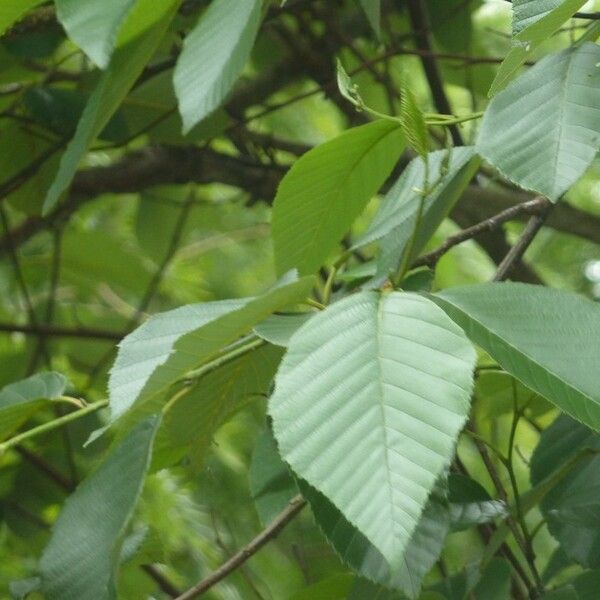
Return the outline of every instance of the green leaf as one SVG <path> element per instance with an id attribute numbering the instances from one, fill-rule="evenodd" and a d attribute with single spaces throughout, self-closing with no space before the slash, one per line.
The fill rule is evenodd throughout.
<path id="1" fill-rule="evenodd" d="M 418 598 L 423 580 L 438 559 L 450 527 L 450 519 L 447 502 L 442 489 L 436 490 L 432 493 L 406 546 L 397 570 L 393 573 L 388 562 L 374 545 L 344 517 L 340 511 L 325 497 L 307 484 L 301 481 L 300 488 L 303 495 L 309 502 L 317 523 L 342 560 L 361 576 L 386 587 L 400 590 L 409 598 Z"/>
<path id="2" fill-rule="evenodd" d="M 453 531 L 458 531 L 466 529 L 474 525 L 490 522 L 497 518 L 501 518 L 507 516 L 507 507 L 503 501 L 493 500 L 481 485 L 467 477 L 453 473 L 449 475 L 448 484 L 449 491 L 448 496 L 451 522 Z"/>
<path id="3" fill-rule="evenodd" d="M 276 378 L 275 390 L 269 408 L 281 454 L 298 475 L 328 497 L 351 523 L 361 531 L 389 562 L 393 573 L 401 569 L 404 553 L 436 481 L 452 459 L 456 438 L 468 414 L 475 353 L 462 331 L 428 300 L 412 293 L 391 293 L 363 292 L 344 299 L 316 315 L 294 334 Z"/>
<path id="4" fill-rule="evenodd" d="M 503 283 L 492 283 L 454 288 L 431 296 L 465 331 L 472 341 L 482 348 L 509 373 L 567 413 L 596 430 L 600 429 L 600 389 L 598 385 L 597 358 L 600 354 L 600 306 L 579 295 L 538 286 L 507 282 Z"/>
<path id="5" fill-rule="evenodd" d="M 189 305 L 153 316 L 121 342 L 116 360 L 111 372 L 109 383 L 111 420 L 115 421 L 134 408 L 136 419 L 160 409 L 171 386 L 189 372 L 215 356 L 223 348 L 249 332 L 256 324 L 275 312 L 304 299 L 310 292 L 313 282 L 313 278 L 305 278 L 289 283 L 283 283 L 259 297 L 236 300 L 226 300 Z"/>
<path id="6" fill-rule="evenodd" d="M 171 455 L 177 456 L 189 451 L 193 463 L 198 469 L 202 466 L 214 434 L 218 428 L 247 403 L 266 396 L 282 355 L 282 349 L 265 345 L 247 353 L 201 378 L 192 391 L 179 399 L 165 411 L 162 426 L 157 436 L 154 453 L 156 463 L 161 463 L 161 453 L 167 458 Z M 169 460 L 157 466 L 169 466 Z"/>
<path id="7" fill-rule="evenodd" d="M 512 27 L 513 36 L 516 36 L 524 30 L 547 16 L 562 4 L 564 4 L 564 0 L 512 0 L 512 10 L 513 14 Z"/>
<path id="8" fill-rule="evenodd" d="M 600 103 L 600 47 L 592 43 L 585 43 L 579 47 L 546 57 L 512 83 L 491 101 L 485 113 L 476 149 L 506 177 L 521 187 L 538 192 L 556 201 L 582 176 L 600 148 L 600 120 L 597 114 Z"/>
<path id="9" fill-rule="evenodd" d="M 258 437 L 256 441 L 249 472 L 249 486 L 251 495 L 261 522 L 266 527 L 288 504 L 291 499 L 298 493 L 298 488 L 294 479 L 288 468 L 279 455 L 276 443 L 270 430 L 266 428 Z"/>
<path id="10" fill-rule="evenodd" d="M 520 4 L 528 3 L 531 12 L 520 6 L 519 14 L 515 13 L 515 19 L 513 23 L 513 33 L 515 33 L 515 25 L 518 30 L 514 36 L 512 48 L 500 66 L 489 92 L 490 97 L 502 90 L 516 70 L 521 67 L 539 46 L 559 29 L 565 21 L 570 18 L 587 0 L 564 0 L 560 2 L 553 9 L 547 0 L 521 0 Z M 527 15 L 533 15 L 533 21 L 526 27 Z"/>
<path id="11" fill-rule="evenodd" d="M 2 35 L 11 25 L 17 21 L 30 9 L 42 3 L 43 0 L 3 0 L 0 4 L 0 35 Z"/>
<path id="12" fill-rule="evenodd" d="M 127 15 L 133 7 L 137 0 L 104 0 L 100 3 L 95 0 L 56 0 L 57 17 L 68 35 L 87 55 L 93 62 L 101 68 L 107 68 L 117 38 L 118 32 Z"/>
<path id="13" fill-rule="evenodd" d="M 56 399 L 63 395 L 68 382 L 65 377 L 55 372 L 46 372 L 37 374 L 6 386 L 0 390 L 0 440 L 4 439 L 16 430 L 38 410 L 46 405 L 48 401 Z"/>
<path id="14" fill-rule="evenodd" d="M 380 0 L 358 0 L 371 26 L 378 37 L 381 37 L 381 4 Z"/>
<path id="15" fill-rule="evenodd" d="M 253 329 L 258 336 L 272 344 L 284 347 L 288 347 L 291 336 L 306 322 L 315 314 L 307 311 L 306 313 L 276 314 L 272 315 Z"/>
<path id="16" fill-rule="evenodd" d="M 244 0 L 237 2 L 234 11 L 229 0 L 214 0 L 209 6 L 194 29 L 186 38 L 174 72 L 175 89 L 184 126 L 183 130 L 185 134 L 197 123 L 208 116 L 219 107 L 239 76 L 249 57 L 261 20 L 261 0 Z"/>
<path id="17" fill-rule="evenodd" d="M 277 270 L 281 274 L 294 267 L 302 274 L 314 272 L 320 267 L 349 229 L 352 223 L 390 174 L 405 146 L 404 138 L 398 124 L 383 119 L 350 130 L 304 154 L 291 168 L 281 182 L 274 202 L 272 229 Z"/>
<path id="18" fill-rule="evenodd" d="M 89 146 L 104 128 L 125 97 L 159 44 L 177 8 L 178 0 L 167 0 L 160 10 L 166 14 L 143 34 L 117 50 L 114 55 L 109 69 L 102 75 L 86 106 L 74 136 L 70 142 L 61 160 L 59 170 L 46 196 L 44 203 L 44 214 L 48 214 L 56 205 L 64 191 L 68 188 L 79 165 Z M 144 12 L 154 10 L 154 0 L 141 0 L 130 16 L 126 25 L 145 18 Z"/>
<path id="19" fill-rule="evenodd" d="M 484 418 L 496 418 L 502 415 L 512 413 L 516 401 L 518 407 L 528 415 L 538 417 L 552 410 L 552 406 L 546 399 L 532 391 L 507 373 L 499 371 L 483 371 L 478 375 L 475 391 L 475 396 L 480 399 L 480 415 Z"/>
<path id="20" fill-rule="evenodd" d="M 421 158 L 412 160 L 386 195 L 379 210 L 368 229 L 353 246 L 357 248 L 383 238 L 380 249 L 377 272 L 378 276 L 385 277 L 398 268 L 407 244 L 414 230 L 421 197 L 419 190 L 423 189 L 425 178 L 425 167 Z M 409 264 L 416 258 L 457 201 L 478 168 L 480 162 L 472 147 L 460 147 L 450 151 L 442 150 L 430 153 L 428 157 L 430 179 L 429 183 L 433 190 L 425 199 L 420 225 L 412 247 Z"/>
<path id="21" fill-rule="evenodd" d="M 113 600 L 117 598 L 115 583 L 117 565 L 124 533 L 140 494 L 150 460 L 152 444 L 159 420 L 156 416 L 151 416 L 138 424 L 119 444 L 92 475 L 87 478 L 67 500 L 54 526 L 51 538 L 44 551 L 40 564 L 44 593 L 47 600 Z"/>
<path id="22" fill-rule="evenodd" d="M 548 492 L 540 504 L 542 512 L 547 521 L 549 530 L 558 541 L 567 557 L 589 568 L 600 568 L 600 455 L 594 453 L 578 462 L 561 481 Z M 547 429 L 542 433 L 539 443 L 533 455 L 531 465 L 531 478 L 533 485 L 537 484 L 586 449 L 600 452 L 600 436 L 579 423 L 563 414 Z"/>
<path id="23" fill-rule="evenodd" d="M 511 568 L 509 563 L 505 559 L 493 558 L 482 573 L 481 578 L 475 587 L 470 597 L 479 600 L 508 600 L 511 596 Z"/>
<path id="24" fill-rule="evenodd" d="M 598 595 L 598 591 L 600 588 L 600 571 L 597 570 L 581 573 L 568 583 L 574 588 L 577 593 L 577 600 L 596 600 Z"/>

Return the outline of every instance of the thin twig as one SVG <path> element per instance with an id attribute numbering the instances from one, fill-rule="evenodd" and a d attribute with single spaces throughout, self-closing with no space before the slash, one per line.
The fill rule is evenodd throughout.
<path id="1" fill-rule="evenodd" d="M 220 567 L 200 582 L 186 591 L 175 599 L 177 600 L 189 600 L 200 596 L 226 577 L 245 562 L 266 544 L 277 536 L 285 527 L 304 507 L 307 502 L 299 495 L 291 500 L 288 505 L 273 521 L 270 525 L 266 528 L 248 544 L 241 549 Z"/>
<path id="2" fill-rule="evenodd" d="M 492 280 L 495 281 L 502 281 L 506 279 L 514 266 L 522 257 L 543 225 L 547 217 L 552 206 L 551 202 L 545 199 L 542 199 L 545 205 L 539 214 L 533 215 L 529 220 L 522 234 L 516 243 L 501 262 Z"/>
<path id="3" fill-rule="evenodd" d="M 144 564 L 139 567 L 151 578 L 152 578 L 162 591 L 170 597 L 175 598 L 181 594 L 180 590 L 153 564 Z"/>
<path id="4" fill-rule="evenodd" d="M 420 257 L 413 263 L 412 267 L 425 266 L 433 267 L 443 255 L 452 248 L 483 233 L 495 230 L 505 223 L 524 213 L 527 214 L 538 214 L 545 206 L 545 201 L 541 198 L 535 198 L 535 199 L 524 202 L 511 207 L 495 215 L 461 231 L 447 238 L 439 247 Z"/>

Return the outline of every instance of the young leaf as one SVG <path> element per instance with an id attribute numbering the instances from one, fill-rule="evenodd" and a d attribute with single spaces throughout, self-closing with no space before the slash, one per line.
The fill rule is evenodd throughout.
<path id="1" fill-rule="evenodd" d="M 427 160 L 428 150 L 428 134 L 424 116 L 411 89 L 407 87 L 403 87 L 401 95 L 400 110 L 403 131 L 408 144 L 423 160 Z"/>
<path id="2" fill-rule="evenodd" d="M 0 389 L 0 440 L 4 439 L 17 429 L 38 410 L 44 406 L 49 401 L 57 398 L 64 394 L 68 381 L 61 375 L 54 372 L 47 372 L 34 375 Z"/>
<path id="3" fill-rule="evenodd" d="M 281 274 L 295 267 L 303 274 L 315 272 L 347 232 L 352 223 L 389 175 L 405 146 L 404 138 L 398 124 L 385 120 L 380 120 L 350 130 L 304 154 L 294 165 L 281 182 L 274 202 L 272 228 L 277 270 Z"/>
<path id="4" fill-rule="evenodd" d="M 67 500 L 54 526 L 51 538 L 44 551 L 40 564 L 44 595 L 49 600 L 114 600 L 116 596 L 115 581 L 117 565 L 124 533 L 140 494 L 149 463 L 153 439 L 160 420 L 155 416 L 150 416 L 138 424 L 119 444 L 92 475 L 87 478 Z"/>
<path id="5" fill-rule="evenodd" d="M 597 115 L 600 102 L 600 47 L 592 43 L 585 43 L 581 46 L 546 57 L 512 83 L 491 101 L 484 116 L 477 144 L 477 151 L 509 179 L 521 187 L 538 192 L 556 201 L 582 176 L 600 148 L 600 120 Z"/>
<path id="6" fill-rule="evenodd" d="M 559 542 L 567 557 L 588 568 L 600 568 L 600 454 L 591 454 L 570 469 L 568 474 L 546 494 L 541 503 L 541 510 L 547 521 L 550 532 Z M 579 423 L 563 414 L 547 429 L 542 433 L 539 443 L 533 455 L 531 465 L 531 479 L 534 486 L 586 449 L 600 451 L 600 436 Z"/>
<path id="7" fill-rule="evenodd" d="M 283 283 L 259 297 L 236 300 L 226 300 L 190 305 L 153 316 L 121 342 L 117 357 L 111 372 L 109 383 L 111 420 L 115 421 L 132 409 L 136 409 L 133 419 L 139 419 L 141 415 L 156 412 L 164 403 L 166 393 L 174 383 L 215 355 L 223 348 L 249 332 L 256 324 L 275 312 L 304 299 L 310 292 L 313 282 L 312 278 L 304 278 L 287 283 Z"/>
<path id="8" fill-rule="evenodd" d="M 83 113 L 74 136 L 63 154 L 58 172 L 45 198 L 43 211 L 46 215 L 54 208 L 63 192 L 68 188 L 80 162 L 91 143 L 102 130 L 121 103 L 160 42 L 178 6 L 178 0 L 168 0 L 160 9 L 162 16 L 152 27 L 115 52 L 110 68 L 103 74 L 89 100 Z M 133 25 L 138 19 L 145 20 L 144 11 L 154 10 L 154 0 L 142 0 L 135 8 L 124 28 L 135 29 Z"/>
<path id="9" fill-rule="evenodd" d="M 125 18 L 134 5 L 136 0 L 105 0 L 99 3 L 95 0 L 56 0 L 57 17 L 70 38 L 101 68 L 107 68 L 116 41 L 118 32 Z"/>
<path id="10" fill-rule="evenodd" d="M 21 18 L 27 11 L 43 2 L 43 0 L 3 0 L 0 4 L 0 35 L 2 35 L 10 26 Z"/>
<path id="11" fill-rule="evenodd" d="M 393 572 L 398 572 L 408 544 L 435 483 L 453 457 L 456 438 L 468 414 L 475 353 L 462 331 L 431 302 L 415 294 L 363 292 L 344 299 L 316 315 L 294 334 L 276 378 L 275 391 L 268 406 L 281 454 L 298 475 L 328 497 L 351 523 L 361 531 L 388 561 Z"/>
<path id="12" fill-rule="evenodd" d="M 459 287 L 441 292 L 431 297 L 457 323 L 463 328 L 472 341 L 480 346 L 510 374 L 570 415 L 596 430 L 600 430 L 600 389 L 598 385 L 598 368 L 597 360 L 600 355 L 600 306 L 579 295 L 543 287 L 509 282 Z"/>
<path id="13" fill-rule="evenodd" d="M 175 89 L 183 122 L 183 132 L 187 133 L 196 124 L 218 108 L 236 81 L 248 59 L 261 21 L 261 0 L 241 0 L 236 2 L 234 11 L 229 0 L 214 0 L 204 12 L 195 28 L 185 39 L 183 49 L 176 66 L 174 76 Z"/>
<path id="14" fill-rule="evenodd" d="M 382 238 L 376 273 L 381 277 L 386 277 L 398 267 L 409 240 L 414 230 L 421 197 L 419 190 L 424 189 L 425 169 L 423 162 L 420 158 L 412 161 L 386 195 L 379 210 L 370 226 L 362 237 L 355 243 L 354 248 L 360 247 Z M 422 216 L 416 237 L 412 246 L 409 263 L 416 258 L 457 201 L 476 171 L 480 162 L 472 147 L 465 147 L 452 149 L 449 154 L 445 149 L 428 154 L 429 186 L 434 188 L 425 199 Z"/>
<path id="15" fill-rule="evenodd" d="M 520 0 L 520 4 L 527 4 L 529 10 L 516 13 L 513 23 L 513 46 L 498 70 L 489 92 L 490 97 L 502 90 L 516 70 L 524 64 L 527 59 L 539 45 L 556 32 L 562 25 L 569 18 L 584 4 L 586 0 L 564 0 L 552 7 L 549 4 L 548 0 Z M 533 14 L 533 21 L 525 27 L 526 16 L 522 21 L 521 16 Z M 519 4 L 518 0 L 513 4 Z"/>

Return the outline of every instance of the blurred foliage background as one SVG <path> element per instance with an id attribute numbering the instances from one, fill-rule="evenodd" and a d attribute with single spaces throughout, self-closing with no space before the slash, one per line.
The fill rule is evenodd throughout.
<path id="1" fill-rule="evenodd" d="M 249 64 L 222 109 L 183 136 L 172 84 L 172 69 L 186 33 L 194 26 L 207 1 L 184 1 L 163 42 L 81 164 L 70 191 L 50 214 L 42 216 L 40 209 L 64 148 L 99 77 L 98 70 L 64 34 L 51 3 L 37 6 L 1 36 L 0 46 L 0 387 L 46 368 L 61 371 L 72 381 L 72 394 L 90 401 L 106 398 L 107 375 L 119 340 L 149 315 L 188 303 L 253 295 L 266 289 L 275 281 L 270 238 L 270 206 L 279 180 L 298 155 L 366 118 L 340 96 L 335 81 L 335 60 L 339 57 L 370 107 L 397 115 L 400 85 L 410 86 L 423 110 L 442 113 L 423 68 L 435 63 L 453 114 L 484 110 L 495 70 L 510 47 L 511 5 L 503 0 L 425 0 L 431 21 L 424 45 L 403 1 L 382 1 L 381 33 L 375 33 L 358 2 L 352 0 L 271 2 Z M 249 472 L 256 441 L 266 425 L 263 398 L 244 407 L 218 433 L 205 454 L 202 468 L 187 459 L 148 478 L 129 538 L 139 551 L 121 565 L 120 588 L 123 598 L 169 597 L 161 577 L 182 588 L 214 569 L 262 528 L 249 486 Z M 53 522 L 66 495 L 97 462 L 105 448 L 102 442 L 83 448 L 89 432 L 101 424 L 102 414 L 77 421 L 60 431 L 40 438 L 0 457 L 0 595 L 7 598 L 9 582 L 33 576 Z M 351 578 L 306 511 L 281 536 L 206 595 L 216 599 L 332 599 L 346 597 Z M 571 192 L 528 251 L 516 277 L 600 297 L 600 165 L 595 164 Z M 516 222 L 497 232 L 455 248 L 439 262 L 434 288 L 489 280 L 495 263 L 523 228 Z M 524 198 L 523 193 L 490 186 L 470 190 L 430 243 L 433 248 L 452 233 Z M 523 490 L 529 486 L 528 463 L 541 431 L 557 414 L 542 400 L 527 412 L 527 425 L 518 429 L 517 477 Z M 471 530 L 451 534 L 431 581 L 448 571 L 460 574 L 481 550 L 482 540 Z M 511 426 L 510 410 L 500 401 L 493 419 L 476 400 L 474 415 L 483 435 L 502 444 Z M 493 487 L 470 440 L 462 440 L 458 456 L 491 494 Z M 538 49 L 539 55 L 564 46 L 582 22 L 575 19 Z M 541 561 L 548 561 L 557 544 L 544 528 L 534 543 Z M 477 393 L 503 395 L 507 390 L 482 376 Z M 376 197 L 356 226 L 355 234 L 365 229 L 379 202 Z M 477 122 L 462 124 L 459 134 L 467 144 L 475 139 Z M 31 423 L 42 423 L 55 414 L 42 412 Z M 600 2 L 591 1 L 583 9 L 600 11 Z"/>

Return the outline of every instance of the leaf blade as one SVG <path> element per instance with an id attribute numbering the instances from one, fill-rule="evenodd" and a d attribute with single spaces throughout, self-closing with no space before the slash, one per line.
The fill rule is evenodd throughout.
<path id="1" fill-rule="evenodd" d="M 509 179 L 521 187 L 535 191 L 555 201 L 559 199 L 583 174 L 594 158 L 600 145 L 600 122 L 597 116 L 597 107 L 600 102 L 600 71 L 597 67 L 600 57 L 600 49 L 596 44 L 586 43 L 580 47 L 545 57 L 495 97 L 486 110 L 477 142 L 477 151 Z"/>
<path id="2" fill-rule="evenodd" d="M 261 21 L 261 0 L 244 0 L 237 3 L 235 12 L 231 10 L 231 4 L 226 0 L 214 0 L 202 16 L 196 27 L 185 39 L 183 49 L 176 66 L 174 76 L 175 91 L 179 102 L 179 109 L 184 123 L 183 134 L 189 132 L 191 128 L 218 108 L 237 79 L 249 57 Z"/>
<path id="3" fill-rule="evenodd" d="M 361 213 L 369 199 L 374 195 L 390 173 L 405 145 L 401 129 L 397 123 L 381 120 L 351 129 L 306 153 L 293 166 L 281 182 L 274 202 L 272 230 L 277 269 L 280 274 L 294 267 L 302 274 L 311 273 L 319 267 L 350 227 L 355 218 Z"/>
<path id="4" fill-rule="evenodd" d="M 492 356 L 508 373 L 576 419 L 596 430 L 600 430 L 600 396 L 595 375 L 597 371 L 596 358 L 600 353 L 597 340 L 600 340 L 600 307 L 583 297 L 572 293 L 524 284 L 507 282 L 482 284 L 450 289 L 431 296 L 465 331 L 470 338 Z"/>
<path id="5" fill-rule="evenodd" d="M 434 484 L 453 454 L 454 442 L 468 411 L 474 351 L 460 330 L 417 294 L 392 293 L 380 299 L 377 292 L 364 292 L 346 298 L 311 319 L 292 337 L 288 351 L 279 370 L 269 408 L 281 454 L 297 473 L 329 498 L 386 558 L 394 570 L 400 568 L 403 553 Z M 440 376 L 432 377 L 421 367 L 432 359 L 440 366 Z M 417 397 L 422 409 L 424 399 L 429 412 L 421 414 L 415 405 Z M 392 333 L 402 329 L 404 338 Z M 436 397 L 444 398 L 441 405 L 434 401 Z M 410 383 L 398 381 L 406 377 Z"/>
<path id="6" fill-rule="evenodd" d="M 40 564 L 44 594 L 50 600 L 112 600 L 116 598 L 115 577 L 119 551 L 125 527 L 129 521 L 140 493 L 150 460 L 153 439 L 159 423 L 159 417 L 151 416 L 139 424 L 113 451 L 94 473 L 83 482 L 65 503 L 60 515 L 54 526 L 52 536 L 44 551 Z"/>

